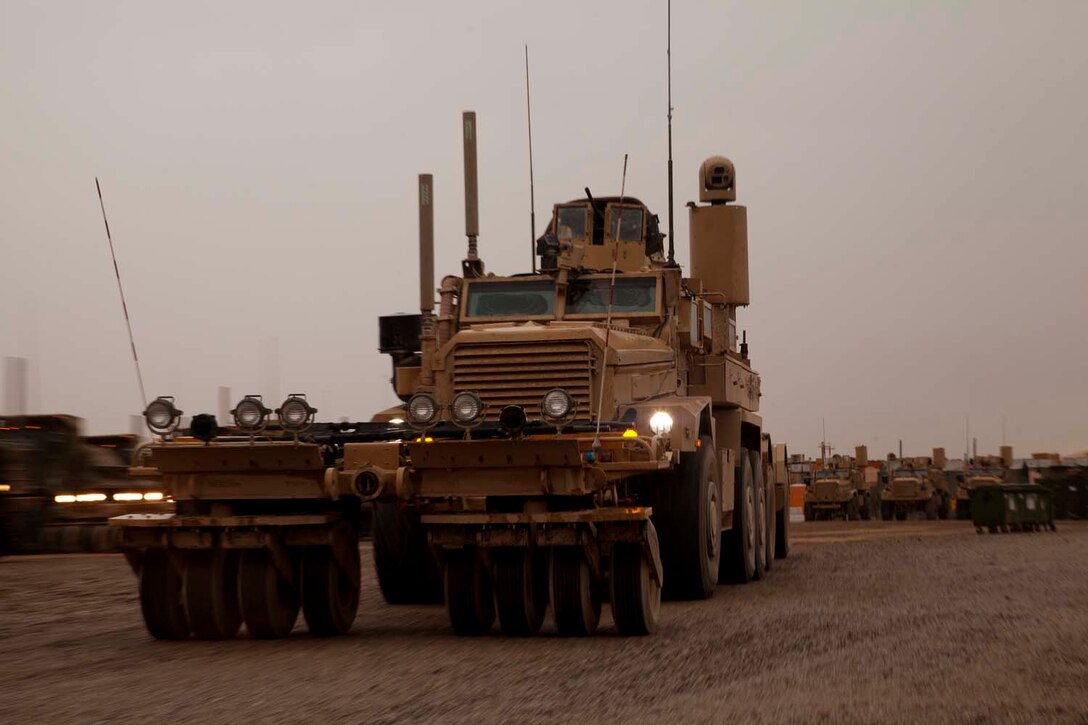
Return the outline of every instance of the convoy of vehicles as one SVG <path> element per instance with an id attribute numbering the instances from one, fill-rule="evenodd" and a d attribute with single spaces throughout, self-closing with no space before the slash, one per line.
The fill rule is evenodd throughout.
<path id="1" fill-rule="evenodd" d="M 855 456 L 833 455 L 825 461 L 821 460 L 814 473 L 812 481 L 805 491 L 803 511 L 804 519 L 808 521 L 824 518 L 851 520 L 867 520 L 872 517 L 876 506 L 875 479 L 867 475 L 869 470 L 866 446 L 858 446 L 855 450 Z"/>
<path id="2" fill-rule="evenodd" d="M 133 435 L 82 436 L 82 420 L 69 415 L 25 415 L 21 416 L 0 416 L 0 554 L 115 550 L 120 540 L 119 532 L 107 526 L 107 519 L 118 514 L 168 511 L 173 509 L 155 476 L 130 477 L 129 466 L 138 442 Z"/>
<path id="3" fill-rule="evenodd" d="M 929 519 L 947 519 L 950 510 L 951 492 L 944 471 L 946 461 L 943 448 L 935 448 L 932 457 L 892 458 L 888 461 L 888 478 L 881 495 L 880 503 L 882 519 L 887 520 L 904 520 L 914 514 L 920 514 Z"/>
<path id="4" fill-rule="evenodd" d="M 116 517 L 127 556 L 138 577 L 141 606 L 148 632 L 162 639 L 233 637 L 243 622 L 254 638 L 285 637 L 301 609 L 311 634 L 345 633 L 356 616 L 360 585 L 357 537 L 361 505 L 373 502 L 375 565 L 381 590 L 390 603 L 444 600 L 451 625 L 459 635 L 484 635 L 496 619 L 506 635 L 535 634 L 549 608 L 561 635 L 592 635 L 607 601 L 620 634 L 647 635 L 658 627 L 661 597 L 709 598 L 718 583 L 759 580 L 788 551 L 787 454 L 765 432 L 759 412 L 761 378 L 751 365 L 745 333 L 737 334 L 737 308 L 748 304 L 746 209 L 736 205 L 734 166 L 724 157 L 710 157 L 699 170 L 699 203 L 689 203 L 691 269 L 685 277 L 650 210 L 633 196 L 593 197 L 556 204 L 547 230 L 536 243 L 540 271 L 510 277 L 486 273 L 477 248 L 475 113 L 463 116 L 468 250 L 460 277 L 444 277 L 435 316 L 433 257 L 433 183 L 429 174 L 419 177 L 421 314 L 381 318 L 381 349 L 392 357 L 394 389 L 403 402 L 366 423 L 314 424 L 315 410 L 303 395 L 292 395 L 273 412 L 258 396 L 246 396 L 232 412 L 240 437 L 221 435 L 212 415 L 195 416 L 188 434 L 204 443 L 188 446 L 171 440 L 180 415 L 169 398 L 157 399 L 144 414 L 159 438 L 148 455 L 177 504 L 177 514 Z M 265 434 L 273 420 L 283 435 Z"/>

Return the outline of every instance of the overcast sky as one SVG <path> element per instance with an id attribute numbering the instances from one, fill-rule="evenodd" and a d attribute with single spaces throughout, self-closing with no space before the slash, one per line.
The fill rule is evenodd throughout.
<path id="1" fill-rule="evenodd" d="M 631 155 L 626 189 L 666 218 L 665 2 L 386 2 L 0 2 L 0 355 L 31 357 L 33 410 L 83 415 L 92 433 L 125 430 L 141 406 L 94 185 L 101 178 L 149 396 L 172 393 L 187 413 L 215 410 L 218 385 L 276 400 L 289 392 L 306 391 L 325 419 L 362 419 L 392 403 L 388 359 L 377 354 L 377 315 L 413 311 L 417 303 L 416 174 L 435 173 L 438 275 L 456 272 L 464 252 L 460 112 L 479 112 L 481 253 L 492 272 L 517 273 L 530 265 L 523 44 L 530 46 L 538 231 L 553 201 L 619 191 L 623 154 Z M 739 200 L 749 207 L 752 306 L 739 313 L 763 382 L 766 427 L 796 451 L 816 452 L 825 420 L 828 440 L 844 451 L 862 442 L 879 456 L 903 441 L 908 456 L 938 446 L 963 451 L 967 416 L 981 452 L 996 451 L 1004 431 L 1017 454 L 1088 447 L 1088 187 L 1088 53 L 1088 2 L 977 1 L 675 2 L 672 12 L 678 258 L 687 264 L 686 201 L 696 197 L 697 166 L 706 155 L 726 154 L 737 164 Z"/>

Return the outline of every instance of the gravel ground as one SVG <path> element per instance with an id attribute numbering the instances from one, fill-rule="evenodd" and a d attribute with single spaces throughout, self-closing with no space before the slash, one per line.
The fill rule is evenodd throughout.
<path id="1" fill-rule="evenodd" d="M 313 641 L 300 626 L 288 640 L 165 643 L 149 640 L 140 620 L 133 576 L 117 554 L 11 558 L 0 563 L 0 723 L 129 721 L 234 722 L 364 721 L 511 722 L 659 721 L 708 722 L 1088 722 L 1088 525 L 1064 523 L 1056 533 L 975 536 L 968 523 L 948 522 L 822 522 L 794 525 L 794 551 L 765 581 L 742 587 L 722 587 L 711 601 L 667 604 L 658 635 L 635 640 L 617 637 L 606 613 L 600 636 L 585 640 L 559 639 L 552 629 L 533 639 L 458 639 L 451 634 L 441 607 L 389 607 L 377 594 L 368 547 L 364 547 L 365 596 L 352 636 Z"/>

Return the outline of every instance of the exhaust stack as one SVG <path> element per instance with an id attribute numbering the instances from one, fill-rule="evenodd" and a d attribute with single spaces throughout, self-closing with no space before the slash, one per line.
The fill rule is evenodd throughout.
<path id="1" fill-rule="evenodd" d="M 477 135 L 476 112 L 466 110 L 463 114 L 464 185 L 465 191 L 465 225 L 467 240 L 467 253 L 463 263 L 463 273 L 466 278 L 483 276 L 483 264 L 478 255 L 477 241 L 479 236 L 477 148 Z"/>
<path id="2" fill-rule="evenodd" d="M 421 329 L 420 333 L 421 355 L 420 385 L 425 388 L 433 387 L 433 360 L 436 347 L 434 312 L 434 224 L 433 201 L 433 176 L 429 174 L 419 174 L 419 254 Z"/>

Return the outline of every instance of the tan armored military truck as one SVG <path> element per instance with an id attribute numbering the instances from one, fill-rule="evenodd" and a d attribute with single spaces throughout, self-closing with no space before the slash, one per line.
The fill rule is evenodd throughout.
<path id="1" fill-rule="evenodd" d="M 994 485 L 1006 482 L 1008 478 L 1008 474 L 1013 464 L 1013 454 L 1011 446 L 1001 446 L 1000 456 L 979 456 L 966 461 L 964 467 L 963 480 L 957 488 L 955 505 L 956 519 L 971 519 L 971 492 L 975 487 L 987 485 Z"/>
<path id="2" fill-rule="evenodd" d="M 870 519 L 875 501 L 874 483 L 867 478 L 868 465 L 867 450 L 865 446 L 857 446 L 854 457 L 835 454 L 816 470 L 812 482 L 805 491 L 803 513 L 805 520 L 810 521 L 822 518 L 850 520 Z"/>
<path id="3" fill-rule="evenodd" d="M 888 480 L 882 493 L 880 502 L 882 518 L 886 520 L 906 520 L 911 514 L 920 513 L 928 519 L 948 518 L 951 496 L 944 470 L 946 459 L 942 448 L 933 449 L 933 456 L 896 459 L 888 461 Z"/>
<path id="4" fill-rule="evenodd" d="M 359 561 L 354 534 L 361 502 L 374 502 L 374 548 L 379 585 L 389 602 L 435 600 L 438 580 L 452 627 L 460 635 L 483 635 L 497 621 L 507 635 L 529 635 L 539 630 L 549 607 L 561 635 L 587 635 L 596 631 L 605 601 L 620 634 L 647 634 L 657 628 L 662 592 L 685 598 L 710 597 L 719 581 L 742 582 L 760 578 L 788 549 L 786 447 L 772 444 L 759 416 L 760 378 L 751 365 L 745 336 L 737 332 L 737 308 L 748 304 L 746 209 L 736 205 L 734 166 L 721 156 L 706 160 L 699 171 L 699 203 L 689 203 L 692 266 L 687 277 L 666 251 L 656 215 L 630 195 L 580 198 L 555 205 L 546 233 L 537 241 L 540 270 L 502 277 L 486 272 L 477 248 L 475 113 L 464 114 L 467 254 L 460 276 L 443 278 L 434 315 L 432 178 L 420 176 L 421 315 L 382 318 L 381 348 L 393 357 L 393 386 L 403 402 L 366 423 L 321 425 L 303 396 L 292 396 L 273 415 L 293 440 L 275 440 L 263 434 L 274 413 L 255 397 L 246 397 L 234 411 L 235 423 L 250 439 L 217 438 L 210 415 L 193 421 L 204 446 L 177 446 L 168 440 L 178 414 L 170 404 L 148 408 L 147 421 L 165 437 L 150 454 L 179 505 L 177 516 L 121 518 L 130 560 L 139 577 L 142 610 L 149 631 L 159 638 L 232 637 L 243 620 L 252 637 L 279 637 L 291 632 L 300 607 L 312 633 L 333 635 L 350 629 L 359 597 Z"/>

